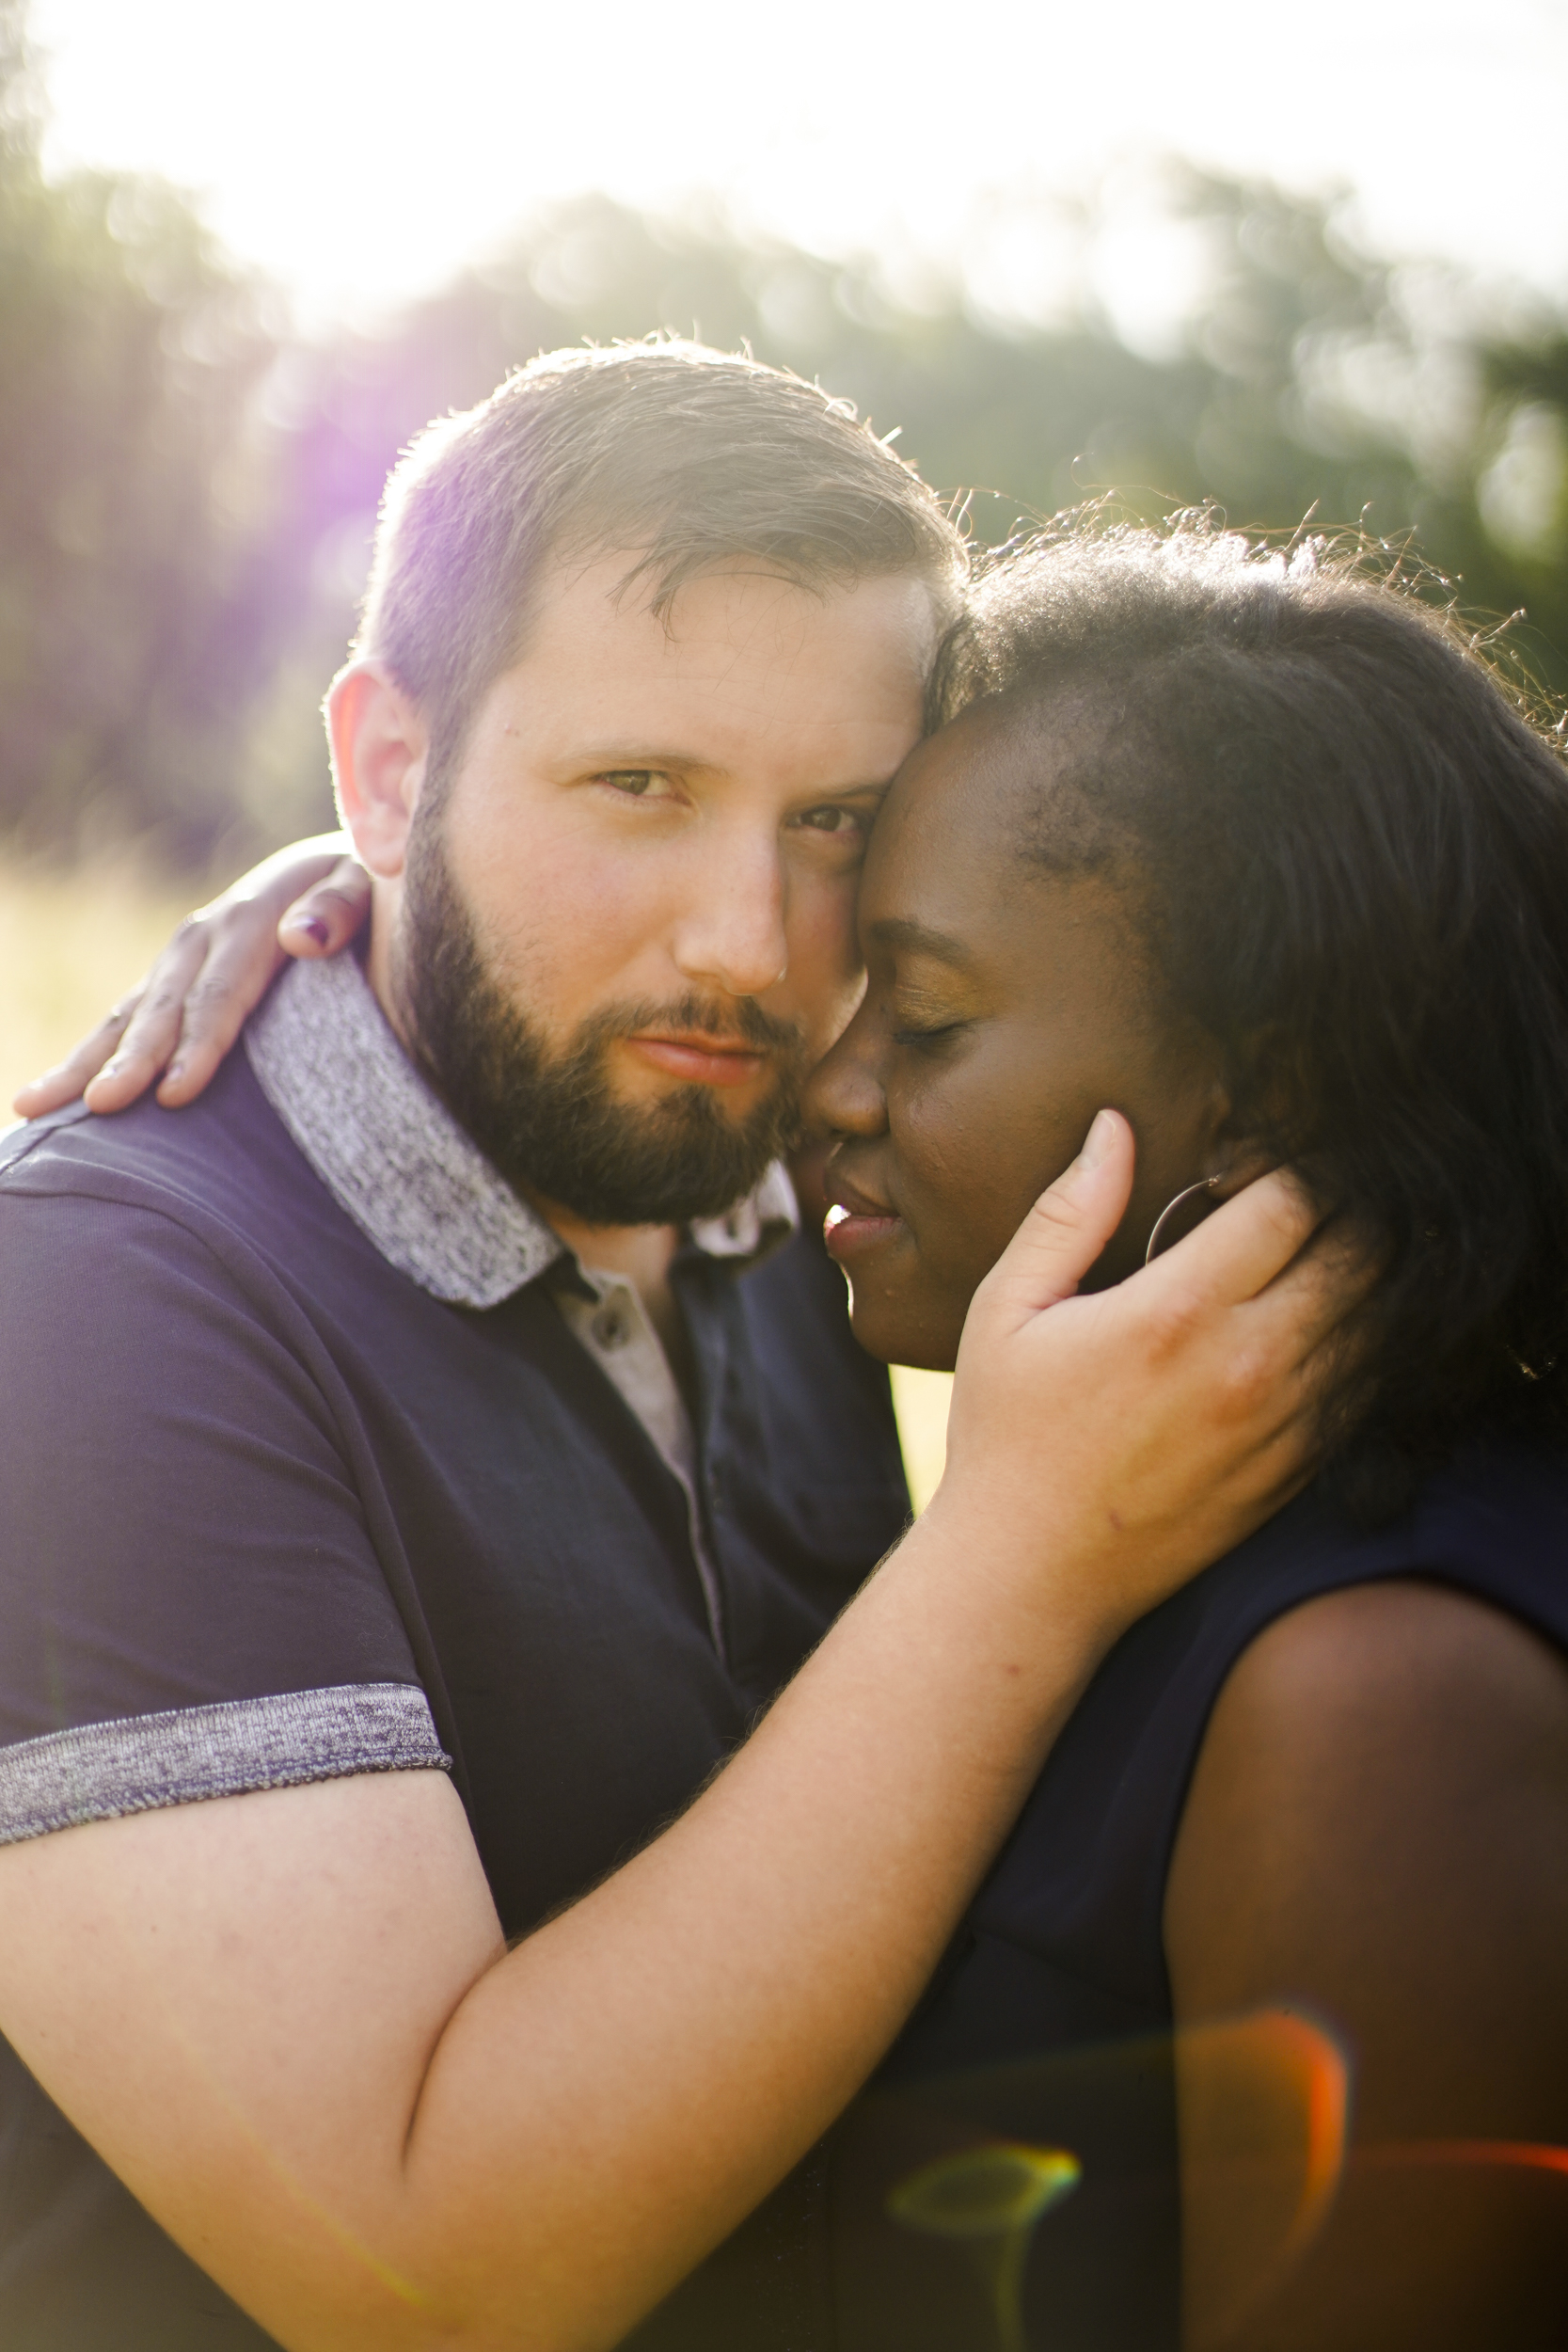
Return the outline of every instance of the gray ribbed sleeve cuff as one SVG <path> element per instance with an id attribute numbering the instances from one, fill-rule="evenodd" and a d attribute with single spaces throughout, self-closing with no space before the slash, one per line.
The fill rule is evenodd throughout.
<path id="1" fill-rule="evenodd" d="M 422 1691 L 402 1683 L 342 1686 L 209 1705 L 109 1721 L 39 1737 L 0 1750 L 0 1845 L 82 1823 L 220 1796 L 372 1772 L 450 1768 Z"/>

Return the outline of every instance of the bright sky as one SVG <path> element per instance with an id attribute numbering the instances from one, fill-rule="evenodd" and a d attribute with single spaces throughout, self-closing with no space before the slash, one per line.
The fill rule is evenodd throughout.
<path id="1" fill-rule="evenodd" d="M 1441 254 L 1523 278 L 1568 300 L 1568 0 L 1315 0 L 1310 8 L 1260 0 L 974 0 L 942 8 L 925 0 L 884 8 L 725 0 L 34 0 L 33 35 L 48 57 L 51 169 L 81 163 L 155 169 L 202 195 L 208 218 L 232 246 L 294 289 L 308 317 L 373 309 L 436 283 L 543 200 L 596 186 L 641 204 L 703 185 L 723 190 L 750 218 L 830 253 L 868 246 L 957 252 L 995 192 L 1069 188 L 1128 155 L 1168 149 L 1304 186 L 1353 182 L 1368 232 L 1386 250 Z M 1039 271 L 1035 249 L 991 256 L 992 270 Z M 1158 254 L 1139 262 L 1158 308 Z"/>

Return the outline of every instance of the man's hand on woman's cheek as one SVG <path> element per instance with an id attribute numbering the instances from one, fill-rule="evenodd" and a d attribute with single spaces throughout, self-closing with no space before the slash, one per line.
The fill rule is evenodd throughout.
<path id="1" fill-rule="evenodd" d="M 166 1107 L 182 1107 L 200 1095 L 238 1036 L 243 1024 L 274 979 L 286 955 L 305 959 L 331 956 L 348 945 L 366 922 L 370 899 L 369 877 L 346 849 L 346 835 L 332 834 L 278 851 L 183 922 L 146 975 L 57 1067 L 20 1089 L 13 1106 L 23 1118 L 39 1118 L 84 1096 L 89 1109 L 103 1114 L 124 1109 L 158 1080 L 157 1100 Z"/>
<path id="2" fill-rule="evenodd" d="M 1101 1111 L 1079 1158 L 1042 1197 L 973 1300 L 958 1358 L 945 1473 L 930 1509 L 1025 1555 L 1059 1547 L 1065 1573 L 1042 1588 L 1052 1618 L 1111 1639 L 1202 1565 L 1221 1556 L 1279 1508 L 1313 1472 L 1320 1401 L 1347 1321 L 1376 1277 L 1283 1170 L 1258 1178 L 1167 1253 L 1117 1286 L 1079 1297 L 1075 1288 L 1119 1219 L 1132 1187 L 1133 1136 L 1120 1113 Z"/>
<path id="3" fill-rule="evenodd" d="M 1320 1258 L 1315 1217 L 1282 1177 L 1266 1177 L 1117 1290 L 1074 1295 L 1121 1219 L 1132 1184 L 1132 1130 L 1110 1112 L 976 1295 L 958 1363 L 949 1469 L 937 1498 L 857 1595 L 729 1761 L 676 1820 L 580 1900 L 509 1949 L 459 1798 L 436 1770 L 374 1771 L 89 1821 L 0 1851 L 0 2028 L 46 2090 L 153 2216 L 272 2335 L 301 2352 L 426 2352 L 436 2343 L 582 2352 L 616 2342 L 800 2159 L 865 2079 L 915 2004 L 1076 1701 L 1123 1628 L 1268 1514 L 1308 1469 L 1314 1365 L 1358 1288 Z M 77 1436 L 48 1422 L 38 1479 L 65 1479 Z M 110 1349 L 88 1371 L 119 1393 Z M 96 1274 L 66 1265 L 94 1304 Z"/>

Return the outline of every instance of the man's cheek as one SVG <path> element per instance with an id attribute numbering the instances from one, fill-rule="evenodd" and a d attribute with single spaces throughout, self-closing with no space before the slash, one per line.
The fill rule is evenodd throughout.
<path id="1" fill-rule="evenodd" d="M 854 890 L 851 882 L 832 891 L 820 890 L 809 905 L 792 910 L 788 928 L 789 961 L 785 988 L 790 1001 L 788 1016 L 798 1021 L 808 1044 L 810 1063 L 815 1064 L 835 1041 L 859 1006 L 866 980 L 854 932 Z"/>
<path id="2" fill-rule="evenodd" d="M 614 998 L 632 1000 L 657 993 L 662 975 L 637 972 L 648 928 L 646 911 L 634 892 L 616 888 L 613 872 L 606 873 L 600 889 L 584 890 L 582 872 L 566 869 L 557 876 L 546 868 L 514 889 L 489 887 L 474 895 L 489 902 L 480 909 L 480 934 L 487 961 L 503 987 L 548 1009 L 553 1019 L 571 1026 Z"/>

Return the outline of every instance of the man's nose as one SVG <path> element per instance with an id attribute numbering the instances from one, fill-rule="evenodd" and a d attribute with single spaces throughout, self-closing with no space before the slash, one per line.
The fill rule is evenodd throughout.
<path id="1" fill-rule="evenodd" d="M 673 954 L 681 971 L 696 985 L 712 987 L 736 997 L 759 997 L 784 978 L 788 963 L 784 880 L 777 837 L 737 838 L 732 834 L 714 842 L 710 856 L 695 878 L 691 899 L 677 929 Z"/>
<path id="2" fill-rule="evenodd" d="M 806 1130 L 833 1136 L 869 1136 L 882 1134 L 887 1123 L 885 1096 L 877 1064 L 870 1021 L 863 1007 L 811 1075 L 804 1093 L 803 1117 Z"/>

